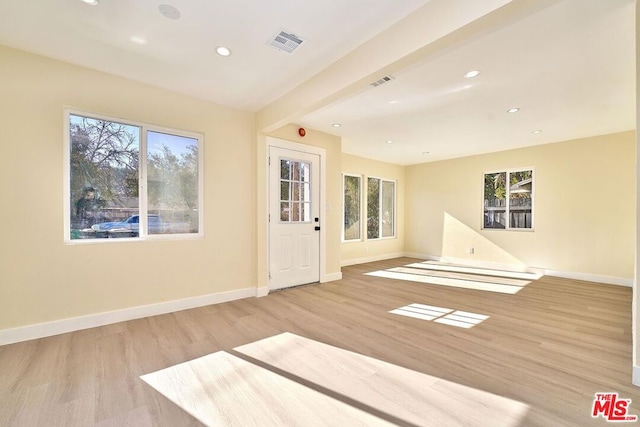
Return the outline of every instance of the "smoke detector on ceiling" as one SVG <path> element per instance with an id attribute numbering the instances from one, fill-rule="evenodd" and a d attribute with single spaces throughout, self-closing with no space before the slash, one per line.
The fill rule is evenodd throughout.
<path id="1" fill-rule="evenodd" d="M 267 44 L 280 50 L 291 54 L 295 52 L 306 40 L 298 35 L 281 30 L 269 39 L 266 43 Z"/>
<path id="2" fill-rule="evenodd" d="M 181 15 L 180 11 L 178 9 L 171 5 L 167 4 L 163 4 L 158 7 L 160 13 L 167 18 L 172 20 L 176 20 L 180 19 Z"/>

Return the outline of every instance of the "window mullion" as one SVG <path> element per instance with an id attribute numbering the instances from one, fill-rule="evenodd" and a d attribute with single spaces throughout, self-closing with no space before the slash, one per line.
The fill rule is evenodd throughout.
<path id="1" fill-rule="evenodd" d="M 146 237 L 148 234 L 148 200 L 147 187 L 148 189 L 147 180 L 147 134 L 148 130 L 144 127 L 141 127 L 140 148 L 139 169 L 140 173 L 139 178 L 139 219 L 140 223 L 139 228 L 139 233 L 140 237 Z"/>
<path id="2" fill-rule="evenodd" d="M 383 191 L 382 184 L 383 180 L 382 179 L 378 179 L 378 223 L 379 229 L 378 234 L 378 238 L 381 239 L 383 235 L 383 211 Z"/>
<path id="3" fill-rule="evenodd" d="M 510 174 L 508 170 L 506 173 L 506 192 L 505 199 L 506 197 L 505 218 L 505 230 L 507 230 L 511 229 L 511 223 L 510 225 L 511 220 L 510 215 L 511 200 L 510 195 Z"/>

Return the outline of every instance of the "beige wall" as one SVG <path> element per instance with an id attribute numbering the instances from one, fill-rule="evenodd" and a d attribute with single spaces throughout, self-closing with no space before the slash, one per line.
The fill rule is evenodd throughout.
<path id="1" fill-rule="evenodd" d="M 340 253 L 341 181 L 341 138 L 311 129 L 306 129 L 306 135 L 302 138 L 298 133 L 299 126 L 291 124 L 283 127 L 266 135 L 259 134 L 257 140 L 257 161 L 256 165 L 257 173 L 257 241 L 258 283 L 260 287 L 268 287 L 268 253 L 267 249 L 268 237 L 267 231 L 268 225 L 266 218 L 268 210 L 267 203 L 267 136 L 293 142 L 322 148 L 326 150 L 326 194 L 324 213 L 321 208 L 321 225 L 326 228 L 326 253 L 321 270 L 331 279 L 339 278 L 340 270 Z"/>
<path id="2" fill-rule="evenodd" d="M 0 242 L 0 330 L 38 323 L 215 293 L 267 285 L 266 204 L 266 135 L 256 135 L 254 115 L 98 72 L 0 46 L 0 145 L 0 181 L 2 238 Z M 324 223 L 327 229 L 325 273 L 338 276 L 341 264 L 404 252 L 416 254 L 522 264 L 554 270 L 624 278 L 633 278 L 635 239 L 635 132 L 630 132 L 409 167 L 398 166 L 341 154 L 341 138 L 308 129 L 304 139 L 297 134 L 298 126 L 290 125 L 268 134 L 274 137 L 327 149 L 327 196 Z M 205 236 L 202 240 L 130 242 L 84 245 L 63 244 L 63 107 L 205 134 Z M 342 172 L 398 180 L 397 239 L 344 243 L 340 241 L 342 221 Z M 517 166 L 536 168 L 535 232 L 481 231 L 482 173 Z M 469 246 L 475 247 L 475 255 L 467 254 Z"/>
<path id="3" fill-rule="evenodd" d="M 630 279 L 634 276 L 635 242 L 635 131 L 609 135 L 407 167 L 406 228 L 412 232 L 407 235 L 405 250 L 410 253 L 500 263 L 521 263 L 528 266 L 566 272 Z M 535 168 L 534 231 L 481 230 L 482 220 L 482 181 L 484 173 L 504 169 L 530 167 Z M 468 253 L 468 247 L 476 248 L 473 256 Z"/>
<path id="4" fill-rule="evenodd" d="M 405 242 L 404 237 L 405 224 L 404 217 L 405 191 L 405 167 L 346 154 L 342 154 L 342 173 L 362 176 L 362 185 L 363 193 L 361 222 L 366 224 L 366 177 L 382 178 L 396 181 L 396 238 L 390 239 L 382 239 L 366 240 L 366 230 L 362 231 L 364 238 L 360 241 L 343 242 L 340 249 L 342 265 L 347 265 L 395 256 L 401 256 L 404 251 Z M 342 209 L 343 200 L 339 202 Z"/>
<path id="5" fill-rule="evenodd" d="M 83 68 L 6 48 L 0 47 L 0 140 L 3 149 L 0 158 L 0 180 L 2 237 L 0 241 L 0 330 L 37 323 L 256 286 L 255 225 L 255 140 L 254 115 Z M 85 111 L 204 134 L 205 218 L 205 239 L 184 241 L 144 241 L 110 244 L 64 245 L 63 237 L 63 110 L 65 106 Z"/>

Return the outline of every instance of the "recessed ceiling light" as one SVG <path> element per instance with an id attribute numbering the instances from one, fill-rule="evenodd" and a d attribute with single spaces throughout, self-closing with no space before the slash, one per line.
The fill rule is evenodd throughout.
<path id="1" fill-rule="evenodd" d="M 218 46 L 216 49 L 217 55 L 218 53 L 221 57 L 222 56 L 226 57 L 231 55 L 231 51 L 229 48 L 222 46 Z"/>
<path id="2" fill-rule="evenodd" d="M 521 108 L 513 107 L 515 108 L 511 108 L 506 111 L 509 113 L 515 113 L 519 111 L 520 109 Z"/>
<path id="3" fill-rule="evenodd" d="M 99 0 L 80 0 L 86 4 L 93 6 L 95 6 L 99 4 Z"/>
<path id="4" fill-rule="evenodd" d="M 335 128 L 338 128 L 342 126 L 340 123 L 334 123 L 331 125 Z"/>
<path id="5" fill-rule="evenodd" d="M 131 36 L 130 39 L 131 42 L 141 45 L 143 45 L 147 43 L 147 40 L 142 37 L 136 36 Z"/>
<path id="6" fill-rule="evenodd" d="M 164 16 L 169 19 L 176 20 L 180 18 L 181 14 L 179 10 L 173 6 L 167 4 L 163 4 L 158 7 L 160 13 Z"/>
<path id="7" fill-rule="evenodd" d="M 472 70 L 468 72 L 463 76 L 466 78 L 473 78 L 477 77 L 480 73 L 480 71 L 478 70 Z"/>
<path id="8" fill-rule="evenodd" d="M 533 131 L 530 133 L 535 134 L 539 134 L 543 131 L 539 129 Z"/>
<path id="9" fill-rule="evenodd" d="M 396 104 L 400 101 L 394 100 L 392 100 L 387 103 L 389 104 Z"/>
<path id="10" fill-rule="evenodd" d="M 431 153 L 429 151 L 425 151 L 420 154 L 425 155 L 427 155 Z"/>
<path id="11" fill-rule="evenodd" d="M 387 144 L 391 144 L 394 142 L 391 140 L 387 140 L 386 142 Z"/>

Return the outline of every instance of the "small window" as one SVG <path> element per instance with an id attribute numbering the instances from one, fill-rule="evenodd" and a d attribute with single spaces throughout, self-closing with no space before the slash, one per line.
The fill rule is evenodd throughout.
<path id="1" fill-rule="evenodd" d="M 202 212 L 201 155 L 202 137 L 177 131 L 159 131 L 147 125 L 127 123 L 123 121 L 67 112 L 68 128 L 67 152 L 69 169 L 66 176 L 69 205 L 65 216 L 66 240 L 92 240 L 110 238 L 142 238 L 153 235 L 197 235 L 201 232 Z"/>
<path id="2" fill-rule="evenodd" d="M 484 174 L 484 195 L 483 218 L 483 229 L 533 229 L 533 208 L 534 182 L 533 169 L 528 170 L 514 170 L 488 173 Z"/>
<path id="3" fill-rule="evenodd" d="M 386 180 L 375 178 L 367 178 L 367 239 L 371 239 L 395 237 L 395 181 Z"/>
<path id="4" fill-rule="evenodd" d="M 344 200 L 343 204 L 344 208 L 343 215 L 343 241 L 347 241 L 360 240 L 361 238 L 361 176 L 348 175 L 344 174 L 343 177 L 343 186 Z"/>

